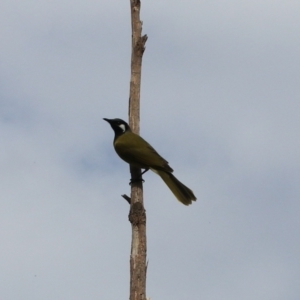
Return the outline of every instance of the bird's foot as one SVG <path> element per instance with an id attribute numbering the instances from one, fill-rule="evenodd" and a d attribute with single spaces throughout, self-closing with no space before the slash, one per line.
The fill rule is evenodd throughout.
<path id="1" fill-rule="evenodd" d="M 140 173 L 140 175 L 138 175 L 138 178 L 131 178 L 130 181 L 129 185 L 133 185 L 131 184 L 138 182 L 143 182 L 141 183 L 145 182 L 142 177 L 142 175 L 146 173 L 149 169 L 150 168 L 146 168 L 143 172 Z"/>
<path id="2" fill-rule="evenodd" d="M 147 172 L 148 170 L 149 172 L 149 168 L 146 168 L 141 174 L 141 176 Z"/>
<path id="3" fill-rule="evenodd" d="M 133 185 L 131 184 L 138 182 L 143 182 L 141 183 L 145 182 L 143 178 L 141 177 L 139 178 L 134 178 L 136 179 L 131 178 L 129 184 L 129 185 Z"/>

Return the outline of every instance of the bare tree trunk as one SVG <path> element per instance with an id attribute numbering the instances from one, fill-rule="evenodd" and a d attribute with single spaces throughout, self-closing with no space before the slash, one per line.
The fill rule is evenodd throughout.
<path id="1" fill-rule="evenodd" d="M 147 269 L 146 256 L 147 251 L 146 234 L 146 215 L 143 203 L 143 187 L 141 181 L 134 181 L 131 186 L 131 206 L 129 216 L 129 220 L 132 226 L 132 238 L 130 262 L 130 300 L 146 300 L 146 273 Z M 145 44 L 147 39 L 146 35 L 142 36 L 142 23 L 140 19 L 140 0 L 130 0 L 131 10 L 132 36 L 131 76 L 130 86 L 129 109 L 129 125 L 134 133 L 139 134 L 140 126 L 140 96 L 141 76 L 142 58 L 145 48 Z M 141 170 L 131 166 L 130 169 L 132 179 L 136 179 L 140 178 Z"/>

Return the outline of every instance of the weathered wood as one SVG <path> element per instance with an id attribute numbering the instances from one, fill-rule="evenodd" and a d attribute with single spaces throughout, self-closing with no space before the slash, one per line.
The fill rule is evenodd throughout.
<path id="1" fill-rule="evenodd" d="M 131 187 L 130 207 L 129 220 L 132 226 L 132 239 L 130 261 L 130 300 L 146 300 L 146 276 L 147 266 L 146 257 L 147 251 L 146 228 L 146 214 L 143 201 L 143 190 L 142 181 L 133 180 Z M 140 8 L 141 4 L 139 0 L 130 0 L 131 12 L 132 36 L 131 74 L 129 104 L 129 125 L 134 133 L 139 134 L 140 128 L 140 97 L 141 81 L 142 59 L 147 39 L 146 35 L 142 36 L 142 23 L 140 19 Z M 131 179 L 136 179 L 140 178 L 141 170 L 130 166 Z"/>

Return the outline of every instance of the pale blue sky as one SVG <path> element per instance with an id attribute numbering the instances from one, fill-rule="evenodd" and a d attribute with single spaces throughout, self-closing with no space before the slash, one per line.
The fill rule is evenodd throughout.
<path id="1" fill-rule="evenodd" d="M 176 2 L 168 0 L 155 3 L 147 0 L 142 2 L 143 32 L 149 36 L 144 57 L 141 100 L 141 133 L 171 165 L 177 177 L 194 191 L 198 199 L 192 206 L 186 207 L 180 204 L 157 176 L 150 172 L 145 175 L 144 191 L 148 222 L 148 273 L 147 294 L 151 299 L 260 300 L 298 300 L 300 296 L 300 216 L 300 138 L 300 55 L 300 4 L 295 1 L 244 1 Z M 131 229 L 128 220 L 128 205 L 119 195 L 129 192 L 129 167 L 117 157 L 112 147 L 113 131 L 102 118 L 127 118 L 129 87 L 131 38 L 129 1 L 38 1 L 2 0 L 0 14 L 0 134 L 1 138 L 0 157 L 1 200 L 0 205 L 0 298 L 6 300 L 127 299 L 129 294 L 129 260 Z"/>

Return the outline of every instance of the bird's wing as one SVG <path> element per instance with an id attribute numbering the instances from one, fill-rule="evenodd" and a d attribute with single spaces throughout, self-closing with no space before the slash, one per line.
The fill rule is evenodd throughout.
<path id="1" fill-rule="evenodd" d="M 168 172 L 173 172 L 173 169 L 169 166 L 167 161 L 157 153 L 157 151 L 148 143 L 142 138 L 136 134 L 130 133 L 129 135 L 125 134 L 119 137 L 114 143 L 115 149 L 119 156 L 124 160 L 129 163 L 137 166 L 141 168 L 151 168 Z"/>

